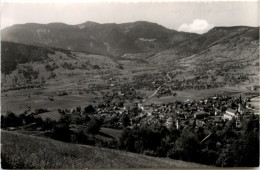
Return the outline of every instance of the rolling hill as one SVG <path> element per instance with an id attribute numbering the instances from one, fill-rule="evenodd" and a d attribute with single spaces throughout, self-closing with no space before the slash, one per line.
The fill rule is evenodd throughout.
<path id="1" fill-rule="evenodd" d="M 49 139 L 25 135 L 19 134 L 15 132 L 10 132 L 1 130 L 1 141 L 2 145 L 1 150 L 1 158 L 2 168 L 6 169 L 15 168 L 49 168 L 47 169 L 56 168 L 64 168 L 62 169 L 75 168 L 79 169 L 86 168 L 204 168 L 209 166 L 199 164 L 165 158 L 157 158 L 121 151 L 95 147 L 91 146 L 83 145 L 71 144 Z"/>
<path id="2" fill-rule="evenodd" d="M 215 45 L 220 45 L 227 49 L 232 45 L 232 47 L 235 45 L 242 44 L 240 49 L 236 49 L 232 48 L 229 50 L 235 52 L 236 54 L 236 50 L 241 50 L 239 51 L 247 50 L 248 47 L 256 48 L 259 43 L 259 27 L 254 27 L 239 26 L 235 27 L 216 27 L 210 30 L 206 33 L 179 44 L 175 47 L 170 49 L 164 50 L 155 54 L 153 58 L 157 58 L 163 56 L 159 60 L 166 58 L 166 64 L 170 58 L 174 61 L 182 58 L 189 57 L 196 54 L 197 56 L 206 51 L 210 51 Z M 218 52 L 214 51 L 211 51 L 212 55 L 214 53 L 218 55 Z"/>
<path id="3" fill-rule="evenodd" d="M 202 34 L 202 35 L 190 40 L 183 43 L 178 46 L 176 54 L 181 55 L 187 55 L 185 56 L 196 54 L 200 52 L 209 48 L 218 43 L 225 42 L 225 40 L 230 40 L 234 38 L 235 37 L 240 37 L 245 35 L 249 37 L 250 36 L 254 39 L 252 40 L 257 40 L 259 35 L 257 31 L 260 28 L 255 27 L 239 26 L 236 26 L 232 27 L 215 27 L 210 30 L 206 33 Z M 253 35 L 247 33 L 251 32 L 255 35 Z M 251 36 L 256 36 L 254 37 Z"/>
<path id="4" fill-rule="evenodd" d="M 176 70 L 176 66 L 181 67 L 184 74 L 180 74 L 179 77 L 185 77 L 185 74 L 192 75 L 198 78 L 202 76 L 212 77 L 208 80 L 210 81 L 214 80 L 218 82 L 224 81 L 233 86 L 241 83 L 246 86 L 249 85 L 257 85 L 259 82 L 258 74 L 259 70 L 259 27 L 250 27 L 240 26 L 238 27 L 217 27 L 202 35 L 179 45 L 178 48 L 165 50 L 152 55 L 149 59 L 151 63 L 155 64 L 168 65 L 170 71 Z"/>
<path id="5" fill-rule="evenodd" d="M 48 58 L 48 54 L 54 53 L 53 52 L 53 51 L 49 49 L 33 46 L 15 43 L 9 42 L 2 42 L 1 45 L 1 72 L 4 74 L 9 74 L 14 70 L 15 70 L 18 64 L 22 64 L 23 63 L 40 61 L 45 60 Z"/>

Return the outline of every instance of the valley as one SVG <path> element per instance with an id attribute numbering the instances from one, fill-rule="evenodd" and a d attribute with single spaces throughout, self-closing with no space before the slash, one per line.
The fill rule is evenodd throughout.
<path id="1" fill-rule="evenodd" d="M 120 24 L 101 24 L 89 22 L 78 25 L 69 25 L 60 23 L 42 24 L 29 24 L 15 25 L 2 30 L 1 55 L 2 59 L 1 76 L 1 127 L 6 131 L 11 131 L 31 140 L 31 136 L 35 136 L 54 139 L 69 143 L 118 149 L 150 156 L 165 157 L 215 166 L 254 166 L 255 162 L 239 165 L 233 162 L 226 162 L 222 157 L 228 157 L 226 148 L 236 146 L 236 141 L 243 142 L 253 138 L 250 142 L 255 146 L 255 135 L 259 130 L 256 125 L 260 112 L 257 102 L 259 98 L 259 28 L 249 27 L 216 27 L 204 34 L 186 33 L 168 29 L 154 23 L 144 22 L 139 22 Z M 12 133 L 5 132 L 2 134 L 16 138 Z M 46 164 L 42 166 L 38 165 L 33 167 L 50 167 Z M 208 163 L 204 159 L 211 156 Z M 60 167 L 54 163 L 53 167 Z M 244 148 L 239 148 L 242 153 Z M 90 167 L 99 168 L 94 165 Z"/>

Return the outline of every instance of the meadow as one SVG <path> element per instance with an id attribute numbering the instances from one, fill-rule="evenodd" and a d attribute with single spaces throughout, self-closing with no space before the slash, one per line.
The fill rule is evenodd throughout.
<path id="1" fill-rule="evenodd" d="M 173 160 L 166 158 L 157 158 L 121 151 L 95 147 L 91 146 L 83 145 L 71 144 L 40 137 L 30 136 L 8 131 L 1 130 L 1 141 L 2 145 L 1 150 L 2 168 L 6 169 L 15 168 L 35 168 L 39 169 L 43 168 L 47 169 L 56 168 L 79 168 L 77 169 L 86 168 L 202 168 L 208 166 L 177 160 Z"/>
<path id="2" fill-rule="evenodd" d="M 104 128 L 103 126 L 100 130 L 101 133 L 108 135 L 112 137 L 117 140 L 119 140 L 119 139 L 121 136 L 123 131 L 121 130 L 114 129 L 108 128 Z"/>
<path id="3" fill-rule="evenodd" d="M 233 87 L 225 86 L 227 87 L 208 89 L 201 90 L 197 90 L 177 91 L 173 91 L 178 95 L 174 96 L 163 96 L 159 98 L 155 96 L 154 96 L 148 100 L 144 101 L 148 104 L 149 103 L 157 103 L 159 104 L 173 102 L 178 101 L 195 100 L 199 101 L 198 100 L 205 98 L 213 97 L 219 95 L 223 95 L 237 97 L 237 99 L 240 95 L 244 98 L 249 97 L 252 95 L 247 93 L 251 92 L 251 91 L 241 87 Z"/>

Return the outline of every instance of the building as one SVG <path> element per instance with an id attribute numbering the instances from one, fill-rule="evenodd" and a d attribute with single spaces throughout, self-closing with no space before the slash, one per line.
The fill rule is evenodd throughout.
<path id="1" fill-rule="evenodd" d="M 242 99 L 241 94 L 239 100 L 238 111 L 237 109 L 238 113 L 243 114 L 243 108 L 242 103 Z"/>
<path id="2" fill-rule="evenodd" d="M 166 120 L 165 125 L 169 130 L 173 125 L 173 119 L 174 118 L 170 117 Z"/>
<path id="3" fill-rule="evenodd" d="M 237 111 L 233 109 L 229 108 L 230 109 L 227 109 L 225 113 L 223 115 L 223 119 L 226 120 L 230 120 L 234 117 L 236 116 Z"/>
<path id="4" fill-rule="evenodd" d="M 238 105 L 237 110 L 231 109 L 232 108 L 227 109 L 223 116 L 223 119 L 226 120 L 231 120 L 233 117 L 237 119 L 236 120 L 237 122 L 239 118 L 240 120 L 241 115 L 243 114 L 244 110 L 242 102 L 242 98 L 240 94 L 239 102 Z"/>
<path id="5" fill-rule="evenodd" d="M 219 116 L 221 113 L 221 109 L 219 108 L 214 108 L 214 114 L 215 116 Z"/>

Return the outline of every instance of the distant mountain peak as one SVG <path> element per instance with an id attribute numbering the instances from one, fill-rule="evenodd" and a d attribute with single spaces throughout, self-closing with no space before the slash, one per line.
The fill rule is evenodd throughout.
<path id="1" fill-rule="evenodd" d="M 92 28 L 98 25 L 100 25 L 100 24 L 92 21 L 88 21 L 81 24 L 76 25 L 81 29 L 86 28 Z"/>

